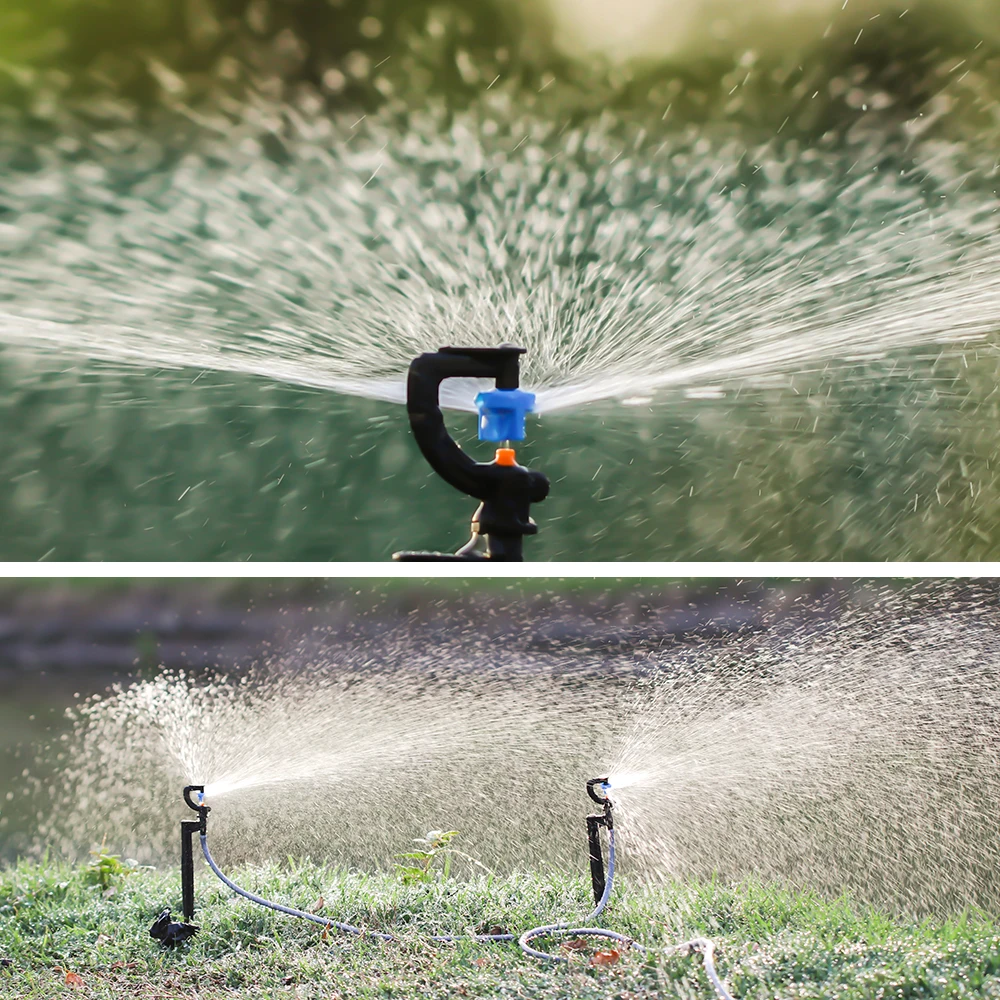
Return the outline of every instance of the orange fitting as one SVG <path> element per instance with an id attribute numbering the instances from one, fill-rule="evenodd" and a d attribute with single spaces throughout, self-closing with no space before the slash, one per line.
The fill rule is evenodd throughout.
<path id="1" fill-rule="evenodd" d="M 516 459 L 515 450 L 511 448 L 500 448 L 496 450 L 495 459 L 495 464 L 503 466 L 512 466 L 516 465 Z"/>

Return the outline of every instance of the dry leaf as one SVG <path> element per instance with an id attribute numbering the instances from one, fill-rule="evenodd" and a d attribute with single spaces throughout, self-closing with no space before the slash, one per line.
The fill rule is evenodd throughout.
<path id="1" fill-rule="evenodd" d="M 65 976 L 65 984 L 74 988 L 82 988 L 84 984 L 83 978 L 77 973 L 70 971 L 66 971 Z"/>
<path id="2" fill-rule="evenodd" d="M 602 965 L 611 965 L 617 963 L 620 958 L 620 951 L 613 949 L 597 951 L 589 960 L 589 964 L 593 966 Z"/>
<path id="3" fill-rule="evenodd" d="M 567 940 L 560 945 L 560 950 L 567 951 L 580 951 L 585 950 L 588 946 L 588 942 L 583 938 L 577 938 L 575 939 Z"/>
<path id="4" fill-rule="evenodd" d="M 324 926 L 322 933 L 321 938 L 325 943 L 329 938 L 329 931 L 331 926 L 329 923 Z"/>
<path id="5" fill-rule="evenodd" d="M 489 965 L 489 959 L 484 957 L 480 957 L 473 960 L 472 964 L 480 968 L 485 967 Z"/>

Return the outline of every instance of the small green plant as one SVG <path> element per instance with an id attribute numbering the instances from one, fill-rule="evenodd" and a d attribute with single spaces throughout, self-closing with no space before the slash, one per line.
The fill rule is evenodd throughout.
<path id="1" fill-rule="evenodd" d="M 421 849 L 396 855 L 398 857 L 412 863 L 406 864 L 395 864 L 396 872 L 405 884 L 429 883 L 438 879 L 446 880 L 450 875 L 452 855 L 460 852 L 449 846 L 459 831 L 445 831 L 436 830 L 428 832 L 424 838 L 415 838 L 415 843 L 426 845 Z M 441 869 L 435 869 L 434 865 L 439 856 L 443 859 Z"/>
<path id="2" fill-rule="evenodd" d="M 101 849 L 90 852 L 93 860 L 89 864 L 84 876 L 87 884 L 100 886 L 103 892 L 107 892 L 111 889 L 115 878 L 134 872 L 135 868 L 122 861 L 118 855 L 106 853 L 104 841 L 102 842 Z"/>

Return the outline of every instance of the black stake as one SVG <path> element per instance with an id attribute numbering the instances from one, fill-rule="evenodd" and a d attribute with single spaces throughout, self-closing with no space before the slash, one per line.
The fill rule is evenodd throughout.
<path id="1" fill-rule="evenodd" d="M 600 828 L 604 823 L 604 817 L 600 815 L 589 815 L 587 819 L 589 857 L 592 886 L 595 903 L 599 903 L 604 893 L 606 882 L 602 848 L 600 838 Z"/>
<path id="2" fill-rule="evenodd" d="M 207 815 L 210 809 L 204 802 L 204 785 L 189 785 L 184 788 L 183 797 L 186 804 L 199 814 L 198 820 L 181 821 L 181 863 L 182 885 L 182 907 L 185 920 L 191 920 L 194 915 L 194 881 L 193 858 L 193 835 L 207 833 Z M 192 791 L 200 795 L 198 803 L 193 802 L 191 798 Z"/>
<path id="3" fill-rule="evenodd" d="M 199 821 L 181 821 L 181 864 L 182 886 L 182 910 L 184 919 L 190 921 L 194 915 L 194 883 L 193 860 L 193 835 L 199 831 Z"/>

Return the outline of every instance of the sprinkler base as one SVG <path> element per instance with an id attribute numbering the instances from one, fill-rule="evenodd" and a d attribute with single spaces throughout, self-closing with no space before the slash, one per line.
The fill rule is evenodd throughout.
<path id="1" fill-rule="evenodd" d="M 200 930 L 199 926 L 188 923 L 171 920 L 171 912 L 170 908 L 164 908 L 153 923 L 149 930 L 150 937 L 160 940 L 163 947 L 174 947 L 187 940 Z"/>

